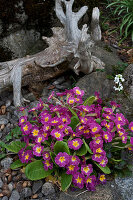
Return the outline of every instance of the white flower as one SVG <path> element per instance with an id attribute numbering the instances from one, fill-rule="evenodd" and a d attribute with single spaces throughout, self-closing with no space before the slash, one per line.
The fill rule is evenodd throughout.
<path id="1" fill-rule="evenodd" d="M 115 77 L 114 81 L 117 85 L 119 82 L 119 78 L 117 77 Z"/>
<path id="2" fill-rule="evenodd" d="M 124 82 L 126 80 L 123 78 L 121 78 L 121 81 Z"/>

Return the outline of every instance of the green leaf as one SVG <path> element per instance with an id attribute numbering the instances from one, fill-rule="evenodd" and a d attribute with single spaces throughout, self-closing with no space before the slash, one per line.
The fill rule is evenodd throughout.
<path id="1" fill-rule="evenodd" d="M 92 96 L 88 98 L 84 101 L 83 105 L 85 106 L 88 105 L 88 106 L 92 105 L 95 100 L 95 96 Z"/>
<path id="2" fill-rule="evenodd" d="M 109 168 L 107 166 L 105 167 L 100 166 L 98 163 L 94 162 L 105 174 L 110 174 L 111 172 Z"/>
<path id="3" fill-rule="evenodd" d="M 0 156 L 0 161 L 1 159 L 6 157 L 6 154 L 5 153 L 1 153 Z"/>
<path id="4" fill-rule="evenodd" d="M 48 176 L 53 172 L 53 168 L 52 170 L 45 171 L 44 168 L 42 161 L 43 160 L 37 160 L 27 165 L 25 169 L 25 173 L 26 177 L 30 180 L 38 180 L 43 179 Z"/>
<path id="5" fill-rule="evenodd" d="M 20 160 L 17 160 L 13 162 L 10 167 L 11 169 L 15 169 L 26 165 L 26 164 L 21 162 Z"/>
<path id="6" fill-rule="evenodd" d="M 79 118 L 75 116 L 73 116 L 72 118 L 71 116 L 71 121 L 70 126 L 73 130 L 74 132 L 76 128 L 76 127 L 79 122 Z"/>
<path id="7" fill-rule="evenodd" d="M 84 139 L 83 138 L 83 142 L 87 150 L 90 154 L 94 154 L 93 153 L 90 148 L 88 144 L 86 143 Z"/>
<path id="8" fill-rule="evenodd" d="M 18 153 L 21 149 L 25 147 L 26 143 L 19 141 L 15 141 L 11 142 L 11 144 L 5 146 L 5 148 L 9 151 L 16 153 Z"/>
<path id="9" fill-rule="evenodd" d="M 76 151 L 76 153 L 78 156 L 82 156 L 86 154 L 87 152 L 87 150 L 85 144 L 83 144 L 80 149 Z"/>
<path id="10" fill-rule="evenodd" d="M 69 106 L 70 107 L 68 107 L 71 112 L 74 116 L 78 118 L 78 117 L 75 111 Z"/>
<path id="11" fill-rule="evenodd" d="M 101 122 L 100 118 L 98 118 L 94 120 L 99 124 L 101 123 Z"/>
<path id="12" fill-rule="evenodd" d="M 70 186 L 72 181 L 72 175 L 69 175 L 65 173 L 67 172 L 63 171 L 61 175 L 61 187 L 62 191 L 66 191 Z"/>
<path id="13" fill-rule="evenodd" d="M 51 159 L 56 166 L 55 159 L 56 155 L 52 152 L 50 152 Z"/>
<path id="14" fill-rule="evenodd" d="M 4 148 L 8 147 L 7 146 L 4 142 L 0 141 L 0 147 Z"/>
<path id="15" fill-rule="evenodd" d="M 59 152 L 65 152 L 70 155 L 70 151 L 68 146 L 66 142 L 61 141 L 57 141 L 54 146 L 54 151 L 57 155 Z"/>

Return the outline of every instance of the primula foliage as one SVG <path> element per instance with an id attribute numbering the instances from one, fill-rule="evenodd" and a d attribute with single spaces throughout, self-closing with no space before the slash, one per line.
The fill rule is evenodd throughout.
<path id="1" fill-rule="evenodd" d="M 68 189 L 70 185 L 81 188 L 85 186 L 89 190 L 94 191 L 97 184 L 104 184 L 106 180 L 105 174 L 109 174 L 116 168 L 117 170 L 121 166 L 123 161 L 121 156 L 121 151 L 133 150 L 133 138 L 127 134 L 133 132 L 133 122 L 129 123 L 122 113 L 115 113 L 115 109 L 120 106 L 113 102 L 111 102 L 110 107 L 104 107 L 98 93 L 95 93 L 95 96 L 88 98 L 84 103 L 82 99 L 84 91 L 77 87 L 62 93 L 53 94 L 54 92 L 49 96 L 47 104 L 41 101 L 37 106 L 28 111 L 33 114 L 33 119 L 28 121 L 28 116 L 22 116 L 19 120 L 19 125 L 21 128 L 21 143 L 17 144 L 14 142 L 9 145 L 5 144 L 1 144 L 9 150 L 16 149 L 12 152 L 18 152 L 19 160 L 15 161 L 10 167 L 13 169 L 24 166 L 26 176 L 31 180 L 38 180 L 49 176 L 50 175 L 54 176 L 57 181 L 61 186 L 61 189 L 64 191 Z M 20 109 L 24 114 L 24 107 Z"/>

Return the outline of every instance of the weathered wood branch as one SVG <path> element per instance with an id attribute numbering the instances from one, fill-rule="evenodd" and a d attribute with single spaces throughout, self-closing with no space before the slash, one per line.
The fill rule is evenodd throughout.
<path id="1" fill-rule="evenodd" d="M 89 48 L 94 45 L 94 41 L 97 41 L 101 39 L 101 35 L 99 23 L 99 12 L 98 8 L 94 8 L 92 16 L 91 29 L 91 34 L 88 34 L 88 30 L 87 25 L 83 25 L 82 31 L 78 27 L 78 22 L 86 12 L 88 8 L 85 6 L 83 7 L 76 13 L 72 11 L 72 6 L 75 0 L 68 0 L 70 1 L 62 0 L 56 0 L 55 7 L 56 14 L 59 19 L 63 25 L 64 29 L 56 27 L 52 29 L 53 31 L 53 37 L 49 38 L 43 37 L 44 41 L 45 39 L 49 45 L 49 47 L 42 51 L 32 56 L 28 56 L 23 58 L 16 59 L 11 61 L 5 62 L 0 63 L 0 90 L 10 85 L 13 85 L 14 101 L 15 106 L 21 106 L 21 78 L 22 80 L 22 84 L 25 85 L 32 81 L 47 80 L 57 75 L 61 72 L 63 72 L 68 69 L 68 66 L 74 70 L 78 74 L 80 71 L 86 74 L 90 73 L 97 68 L 103 68 L 103 64 L 101 60 L 91 55 Z M 62 3 L 64 3 L 66 7 L 66 11 L 64 14 Z"/>

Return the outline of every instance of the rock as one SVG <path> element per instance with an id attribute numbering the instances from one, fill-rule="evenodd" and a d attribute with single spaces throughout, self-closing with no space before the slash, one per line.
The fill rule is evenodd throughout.
<path id="1" fill-rule="evenodd" d="M 5 196 L 1 199 L 4 200 L 8 200 L 8 198 L 9 197 Z"/>
<path id="2" fill-rule="evenodd" d="M 36 98 L 33 93 L 29 93 L 25 95 L 24 94 L 24 98 L 27 100 L 31 102 L 36 100 Z"/>
<path id="3" fill-rule="evenodd" d="M 105 99 L 109 97 L 112 92 L 113 88 L 111 82 L 112 81 L 106 78 L 106 73 L 104 72 L 94 72 L 88 75 L 86 75 L 77 82 L 76 86 L 80 87 L 81 89 L 85 91 L 85 94 L 83 98 L 85 99 L 90 96 L 93 95 L 94 95 L 95 91 L 100 92 L 100 97 L 104 98 Z"/>
<path id="4" fill-rule="evenodd" d="M 21 197 L 26 198 L 31 196 L 32 194 L 31 188 L 27 187 L 23 189 L 21 193 Z"/>
<path id="5" fill-rule="evenodd" d="M 0 179 L 0 188 L 2 188 L 3 184 L 3 182 L 1 178 Z"/>
<path id="6" fill-rule="evenodd" d="M 48 89 L 45 87 L 42 92 L 41 96 L 43 97 L 48 98 Z"/>
<path id="7" fill-rule="evenodd" d="M 61 83 L 65 82 L 65 80 L 64 76 L 62 76 L 60 77 L 53 82 L 52 84 L 56 86 L 56 85 L 60 85 Z"/>
<path id="8" fill-rule="evenodd" d="M 59 200 L 78 200 L 80 199 L 76 197 L 78 196 L 71 195 L 71 197 L 69 194 L 61 192 L 60 197 L 59 195 Z"/>
<path id="9" fill-rule="evenodd" d="M 8 124 L 8 120 L 6 116 L 5 115 L 1 115 L 0 118 L 0 125 L 4 124 L 4 125 Z"/>
<path id="10" fill-rule="evenodd" d="M 20 199 L 20 195 L 17 190 L 13 190 L 11 195 L 9 199 L 10 200 L 19 200 Z"/>
<path id="11" fill-rule="evenodd" d="M 46 196 L 51 195 L 55 193 L 55 190 L 52 183 L 47 182 L 43 184 L 42 189 L 42 193 Z"/>
<path id="12" fill-rule="evenodd" d="M 16 19 L 17 19 L 19 23 L 24 24 L 28 18 L 28 17 L 25 13 L 24 6 L 23 5 L 23 1 L 19 1 L 16 5 L 15 3 L 15 8 L 20 10 L 18 11 L 20 12 L 16 12 Z"/>
<path id="13" fill-rule="evenodd" d="M 14 187 L 13 182 L 12 182 L 8 184 L 8 187 L 11 192 L 12 192 L 12 191 Z"/>
<path id="14" fill-rule="evenodd" d="M 70 89 L 71 87 L 71 82 L 69 81 L 67 82 L 66 82 L 60 85 L 56 85 L 56 88 L 61 90 Z"/>
<path id="15" fill-rule="evenodd" d="M 128 177 L 126 178 L 117 178 L 115 179 L 115 183 L 116 183 L 120 192 L 124 199 L 125 200 L 132 200 L 133 198 L 133 177 Z"/>
<path id="16" fill-rule="evenodd" d="M 5 157 L 2 161 L 1 159 L 1 166 L 5 169 L 9 169 L 11 164 L 13 161 L 13 159 L 8 157 L 6 159 Z"/>
<path id="17" fill-rule="evenodd" d="M 32 189 L 33 193 L 34 194 L 40 190 L 43 184 L 42 180 L 38 180 L 40 181 L 35 181 L 33 184 L 33 185 Z"/>
<path id="18" fill-rule="evenodd" d="M 125 81 L 124 86 L 127 88 L 125 88 L 129 95 L 129 96 L 133 102 L 133 64 L 130 64 L 125 70 L 123 75 L 125 79 Z"/>

